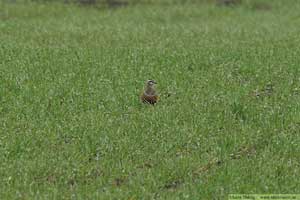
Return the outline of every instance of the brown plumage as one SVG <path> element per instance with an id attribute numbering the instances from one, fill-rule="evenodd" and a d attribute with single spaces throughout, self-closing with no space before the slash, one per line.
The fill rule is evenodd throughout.
<path id="1" fill-rule="evenodd" d="M 158 102 L 159 97 L 155 89 L 155 86 L 156 82 L 152 80 L 148 80 L 146 83 L 145 88 L 140 97 L 140 98 L 143 103 L 147 103 L 153 105 Z"/>

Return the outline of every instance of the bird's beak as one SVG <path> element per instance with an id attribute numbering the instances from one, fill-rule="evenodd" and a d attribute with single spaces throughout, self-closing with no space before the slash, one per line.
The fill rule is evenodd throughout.
<path id="1" fill-rule="evenodd" d="M 157 84 L 157 82 L 153 81 L 154 84 Z"/>

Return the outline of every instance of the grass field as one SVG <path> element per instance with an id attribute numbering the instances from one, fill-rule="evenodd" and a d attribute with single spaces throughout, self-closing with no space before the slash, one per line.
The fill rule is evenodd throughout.
<path id="1" fill-rule="evenodd" d="M 256 3 L 249 1 L 238 7 L 219 7 L 211 3 L 138 5 L 113 10 L 57 4 L 0 3 L 0 199 L 226 199 L 229 193 L 300 193 L 300 25 L 300 2 L 296 0 L 275 0 Z M 155 106 L 142 105 L 138 98 L 146 80 L 151 78 L 157 81 L 162 100 Z"/>

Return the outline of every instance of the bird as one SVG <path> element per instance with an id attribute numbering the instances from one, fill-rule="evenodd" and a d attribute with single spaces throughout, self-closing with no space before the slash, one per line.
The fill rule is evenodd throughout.
<path id="1" fill-rule="evenodd" d="M 155 86 L 157 83 L 153 80 L 147 80 L 145 86 L 144 90 L 141 95 L 140 98 L 143 103 L 145 103 L 153 105 L 158 102 L 159 98 L 159 96 L 156 91 Z"/>

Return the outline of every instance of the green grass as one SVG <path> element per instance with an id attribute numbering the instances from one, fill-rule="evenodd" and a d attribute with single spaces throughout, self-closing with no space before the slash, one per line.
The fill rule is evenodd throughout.
<path id="1" fill-rule="evenodd" d="M 271 6 L 267 9 L 255 9 L 250 2 L 238 7 L 218 7 L 209 3 L 165 5 L 143 5 L 111 10 L 58 4 L 17 4 L 1 3 L 0 12 L 0 199 L 226 199 L 229 193 L 300 193 L 300 125 L 300 17 L 298 0 L 265 1 Z M 145 81 L 150 78 L 156 80 L 162 99 L 156 106 L 141 105 L 138 98 Z"/>

